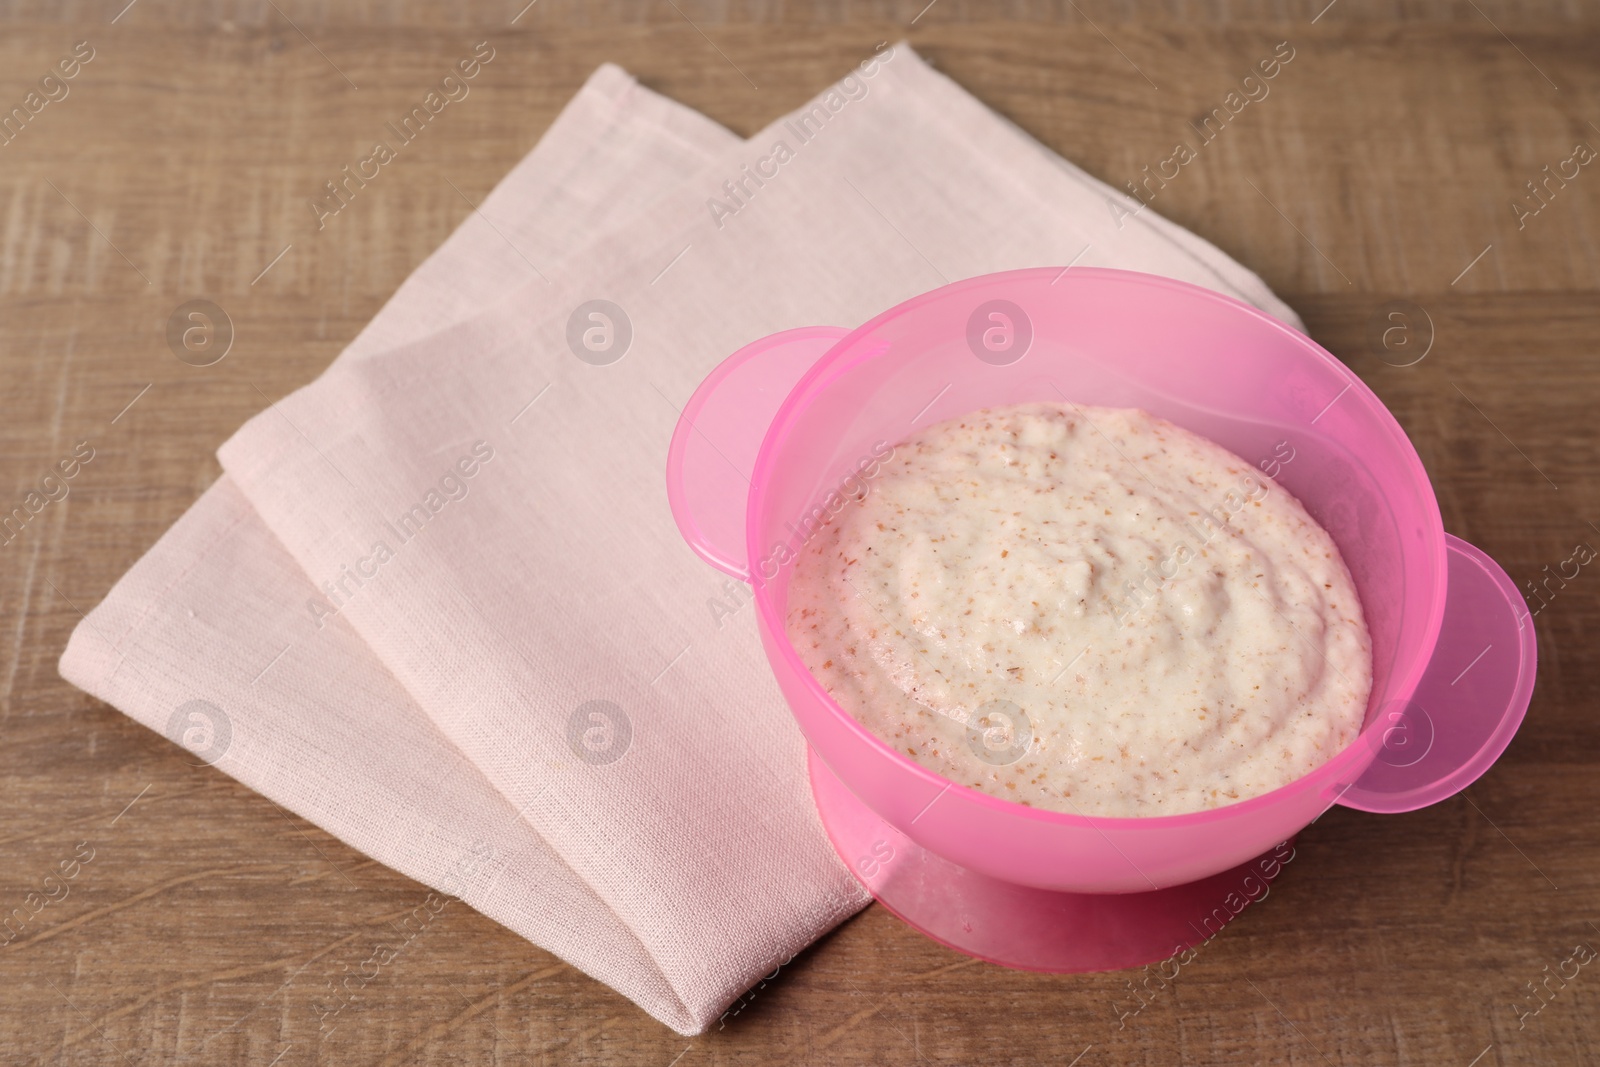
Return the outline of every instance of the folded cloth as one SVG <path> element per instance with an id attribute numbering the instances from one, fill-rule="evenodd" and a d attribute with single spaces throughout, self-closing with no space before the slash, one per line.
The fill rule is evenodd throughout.
<path id="1" fill-rule="evenodd" d="M 768 672 L 751 614 L 683 544 L 666 505 L 662 466 L 679 407 L 720 358 L 770 331 L 817 323 L 850 326 L 941 282 L 1014 267 L 1092 263 L 1158 272 L 1236 295 L 1296 325 L 1293 313 L 1225 254 L 1071 166 L 978 103 L 902 45 L 881 49 L 834 87 L 744 143 L 729 143 L 605 67 L 483 209 L 493 218 L 527 220 L 506 242 L 526 262 L 519 282 L 500 259 L 496 285 L 452 284 L 497 237 L 469 220 L 446 247 L 448 269 L 414 276 L 381 318 L 323 377 L 255 418 L 219 451 L 227 474 L 77 629 L 62 660 L 63 676 L 203 754 L 219 743 L 208 723 L 221 714 L 231 738 L 215 765 L 386 863 L 448 892 L 618 989 L 680 1033 L 698 1033 L 759 976 L 861 906 L 864 897 L 821 833 L 806 786 L 803 743 Z M 568 196 L 575 210 L 557 221 L 516 198 L 529 192 Z M 568 115 L 606 115 L 612 126 L 585 138 Z M 621 175 L 677 169 L 671 188 Z M 961 397 L 935 398 L 930 419 L 959 414 Z M 605 156 L 619 172 L 591 170 Z"/>

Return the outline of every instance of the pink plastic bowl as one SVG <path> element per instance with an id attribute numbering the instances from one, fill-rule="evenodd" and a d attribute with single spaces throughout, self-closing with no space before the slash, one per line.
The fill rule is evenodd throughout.
<path id="1" fill-rule="evenodd" d="M 759 628 L 773 672 L 812 750 L 813 784 L 824 822 L 844 858 L 874 893 L 920 929 L 963 950 L 1009 964 L 1067 971 L 1139 962 L 1196 939 L 1181 933 L 1247 862 L 1291 838 L 1334 803 L 1371 812 L 1409 811 L 1450 796 L 1478 778 L 1504 750 L 1529 705 L 1535 672 L 1535 636 L 1520 595 L 1500 567 L 1474 547 L 1445 533 L 1429 479 L 1406 435 L 1379 399 L 1336 358 L 1305 336 L 1242 302 L 1163 277 L 1106 269 L 1025 269 L 961 281 L 913 298 L 853 330 L 814 326 L 773 335 L 741 349 L 715 369 L 687 403 L 670 448 L 666 487 L 683 536 L 706 561 L 752 585 Z M 1026 807 L 953 784 L 894 751 L 838 706 L 808 672 L 785 634 L 789 562 L 806 537 L 806 518 L 879 443 L 893 444 L 934 423 L 985 407 L 1065 399 L 1076 404 L 1142 408 L 1225 446 L 1291 491 L 1336 540 L 1359 590 L 1372 638 L 1374 689 L 1361 738 L 1320 768 L 1268 794 L 1200 813 L 1133 819 L 1078 816 Z M 1104 932 L 1119 923 L 1144 928 L 1165 913 L 1174 919 L 1155 935 Z"/>

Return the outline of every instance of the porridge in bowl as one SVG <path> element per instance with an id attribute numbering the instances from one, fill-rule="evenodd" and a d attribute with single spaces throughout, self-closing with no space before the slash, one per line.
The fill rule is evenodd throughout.
<path id="1" fill-rule="evenodd" d="M 801 549 L 789 588 L 787 634 L 808 668 L 839 705 L 898 752 L 956 782 L 1020 804 L 1077 814 L 1122 817 L 1180 814 L 1226 805 L 1282 787 L 1333 757 L 1359 734 L 1371 686 L 1370 641 L 1352 579 L 1332 539 L 1287 491 L 1217 444 L 1139 410 L 1038 403 L 980 411 L 930 427 L 895 446 L 877 474 Z"/>

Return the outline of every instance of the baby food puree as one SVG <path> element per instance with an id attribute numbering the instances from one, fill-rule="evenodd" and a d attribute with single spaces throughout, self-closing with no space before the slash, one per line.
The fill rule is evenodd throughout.
<path id="1" fill-rule="evenodd" d="M 1281 787 L 1332 757 L 1359 734 L 1371 685 L 1370 641 L 1353 583 L 1332 539 L 1287 491 L 1220 446 L 1142 411 L 1056 403 L 988 409 L 930 427 L 901 443 L 860 497 L 842 509 L 801 552 L 789 590 L 788 635 L 810 670 L 839 704 L 876 735 L 935 773 L 1001 798 L 1052 810 L 1110 817 L 1176 814 L 1225 805 Z"/>

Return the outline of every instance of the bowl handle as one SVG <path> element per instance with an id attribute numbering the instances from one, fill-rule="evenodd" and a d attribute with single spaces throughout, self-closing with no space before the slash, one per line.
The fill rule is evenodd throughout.
<path id="1" fill-rule="evenodd" d="M 1377 752 L 1360 778 L 1341 788 L 1337 803 L 1363 811 L 1391 813 L 1415 810 L 1454 795 L 1479 778 L 1503 752 L 1522 721 L 1531 699 L 1536 669 L 1536 630 L 1522 595 L 1504 571 L 1482 550 L 1447 533 L 1448 581 L 1444 621 L 1432 656 L 1413 697 L 1380 707 L 1378 714 L 1390 724 L 1380 731 L 1370 729 L 1362 735 Z"/>
<path id="2" fill-rule="evenodd" d="M 717 366 L 700 385 L 683 408 L 669 447 L 666 475 L 668 501 L 681 534 L 697 555 L 722 571 L 748 583 L 749 577 L 745 535 L 750 477 L 758 452 L 773 419 L 797 382 L 848 330 L 832 327 L 803 327 L 769 335 L 738 350 Z"/>

